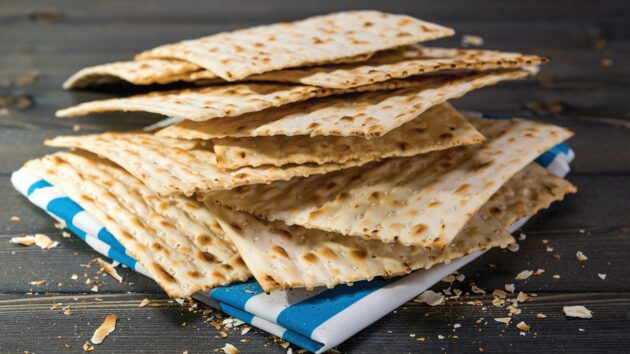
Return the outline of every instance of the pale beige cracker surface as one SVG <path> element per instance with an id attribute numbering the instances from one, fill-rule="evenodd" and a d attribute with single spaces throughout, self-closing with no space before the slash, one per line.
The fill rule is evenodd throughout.
<path id="1" fill-rule="evenodd" d="M 204 291 L 214 287 L 245 280 L 251 275 L 230 240 L 225 237 L 223 231 L 212 214 L 203 205 L 192 199 L 183 197 L 161 198 L 146 187 L 143 183 L 112 163 L 87 152 L 64 152 L 26 162 L 26 168 L 48 181 L 77 203 L 105 226 L 171 297 L 187 297 L 198 291 Z"/>
<path id="2" fill-rule="evenodd" d="M 533 215 L 541 209 L 549 206 L 551 202 L 562 199 L 565 194 L 575 192 L 575 188 L 568 182 L 536 164 L 532 163 L 512 178 L 472 217 L 447 248 L 443 250 L 430 250 L 419 247 L 408 247 L 392 243 L 386 244 L 376 240 L 368 240 L 297 226 L 288 226 L 280 221 L 270 222 L 260 220 L 250 215 L 223 208 L 215 208 L 208 202 L 227 234 L 234 242 L 254 275 L 265 291 L 269 291 L 299 287 L 333 286 L 337 284 L 369 279 L 378 276 L 389 277 L 404 274 L 416 269 L 428 268 L 435 264 L 446 262 L 473 252 L 497 246 L 503 247 L 514 240 L 504 230 L 518 219 Z M 497 214 L 495 208 L 501 208 L 501 213 Z"/>
<path id="3" fill-rule="evenodd" d="M 431 151 L 441 150 L 460 145 L 482 143 L 485 139 L 475 128 L 448 103 L 433 107 L 416 118 L 381 137 L 370 139 L 354 137 L 317 136 L 312 138 L 300 136 L 282 136 L 214 139 L 214 150 L 217 156 L 217 165 L 224 169 L 232 169 L 248 166 L 299 164 L 308 163 L 343 163 L 353 160 L 367 162 L 390 157 L 410 156 Z"/>
<path id="4" fill-rule="evenodd" d="M 235 209 L 250 212 L 268 219 L 355 236 L 437 249 L 446 247 L 474 213 L 510 178 L 543 152 L 571 136 L 572 132 L 560 127 L 524 120 L 493 120 L 471 119 L 471 123 L 486 137 L 486 144 L 465 146 L 404 158 L 394 158 L 324 175 L 273 183 L 266 186 L 245 186 L 229 191 L 211 193 L 210 198 Z"/>
<path id="5" fill-rule="evenodd" d="M 116 111 L 141 111 L 188 119 L 195 121 L 203 121 L 223 117 L 235 117 L 246 113 L 262 111 L 268 108 L 281 106 L 314 98 L 346 93 L 385 90 L 392 90 L 405 87 L 418 86 L 418 81 L 400 79 L 347 89 L 330 89 L 318 87 L 288 84 L 273 84 L 253 83 L 233 84 L 190 89 L 156 92 L 128 97 L 92 101 L 79 104 L 56 112 L 56 117 L 71 117 L 89 114 Z"/>
<path id="6" fill-rule="evenodd" d="M 64 82 L 63 87 L 66 89 L 78 88 L 102 84 L 115 83 L 123 81 L 136 85 L 165 84 L 180 81 L 187 81 L 189 82 L 204 79 L 216 79 L 217 77 L 211 73 L 193 64 L 178 60 L 166 59 L 145 59 L 147 60 L 116 62 L 98 65 L 82 69 L 73 75 Z"/>
<path id="7" fill-rule="evenodd" d="M 353 64 L 331 65 L 280 70 L 250 77 L 248 80 L 291 82 L 308 85 L 332 88 L 348 88 L 376 83 L 389 80 L 393 78 L 404 78 L 415 75 L 456 70 L 471 70 L 480 71 L 498 69 L 517 68 L 528 65 L 539 65 L 548 62 L 547 58 L 534 55 L 486 50 L 441 48 L 412 46 L 376 53 L 369 61 Z"/>
<path id="8" fill-rule="evenodd" d="M 417 82 L 417 85 L 392 91 L 378 91 L 338 97 L 330 97 L 248 114 L 235 117 L 216 119 L 211 122 L 197 122 L 186 120 L 165 128 L 156 134 L 160 136 L 187 139 L 208 139 L 228 137 L 244 137 L 286 135 L 310 135 L 359 136 L 368 138 L 381 136 L 418 116 L 433 106 L 461 96 L 468 92 L 482 87 L 496 84 L 501 81 L 518 79 L 531 75 L 529 70 L 509 70 L 507 71 L 490 71 L 470 74 L 450 75 L 423 78 L 416 81 L 407 78 L 406 82 Z"/>
<path id="9" fill-rule="evenodd" d="M 251 75 L 287 68 L 325 63 L 341 59 L 412 44 L 451 35 L 455 32 L 451 29 L 403 15 L 388 14 L 376 11 L 350 11 L 308 18 L 300 21 L 262 26 L 218 34 L 193 40 L 184 41 L 155 48 L 139 54 L 135 59 L 160 58 L 174 58 L 196 64 L 228 81 L 239 80 Z"/>
<path id="10" fill-rule="evenodd" d="M 231 170 L 222 170 L 217 167 L 211 141 L 192 141 L 163 138 L 147 133 L 107 133 L 103 134 L 78 136 L 62 136 L 44 142 L 52 146 L 75 148 L 86 150 L 115 162 L 144 183 L 152 190 L 162 196 L 177 194 L 191 195 L 197 192 L 231 189 L 242 185 L 268 183 L 278 180 L 287 180 L 294 177 L 330 172 L 344 168 L 360 165 L 361 161 L 350 161 L 341 164 L 331 163 L 319 165 L 315 164 L 290 165 L 281 167 L 271 166 L 262 166 L 257 168 L 247 167 Z"/>

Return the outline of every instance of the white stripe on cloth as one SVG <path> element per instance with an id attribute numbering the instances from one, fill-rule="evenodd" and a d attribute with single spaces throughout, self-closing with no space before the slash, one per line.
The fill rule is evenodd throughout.
<path id="1" fill-rule="evenodd" d="M 276 291 L 269 294 L 263 293 L 254 296 L 247 301 L 244 307 L 245 311 L 257 315 L 265 320 L 277 323 L 277 317 L 282 311 L 294 304 L 319 294 L 328 289 L 325 287 L 320 287 L 309 291 L 303 288 L 299 288 L 285 291 Z M 264 309 L 264 312 L 259 310 Z"/>

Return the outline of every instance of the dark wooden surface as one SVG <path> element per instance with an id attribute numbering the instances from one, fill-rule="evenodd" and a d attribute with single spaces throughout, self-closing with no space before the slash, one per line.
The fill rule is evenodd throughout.
<path id="1" fill-rule="evenodd" d="M 0 106 L 0 168 L 0 353 L 82 352 L 81 347 L 108 313 L 118 314 L 119 326 L 95 352 L 210 352 L 230 341 L 244 352 L 287 352 L 269 335 L 255 329 L 245 336 L 229 331 L 226 339 L 200 316 L 169 302 L 157 286 L 147 279 L 123 269 L 124 285 L 102 275 L 99 293 L 90 293 L 91 285 L 70 279 L 73 273 L 97 278 L 96 267 L 84 268 L 97 254 L 76 238 L 64 239 L 48 217 L 11 189 L 9 177 L 26 160 L 53 151 L 39 144 L 45 138 L 72 132 L 74 124 L 80 124 L 83 132 L 136 128 L 154 122 L 154 115 L 122 114 L 63 120 L 53 118 L 54 110 L 82 101 L 105 97 L 112 93 L 66 92 L 59 87 L 65 78 L 83 66 L 130 58 L 136 52 L 164 43 L 224 30 L 352 8 L 376 8 L 415 16 L 454 27 L 459 34 L 438 44 L 457 45 L 462 34 L 481 35 L 487 48 L 532 52 L 551 56 L 553 60 L 536 80 L 501 85 L 471 94 L 455 102 L 457 107 L 533 118 L 567 126 L 578 134 L 569 142 L 578 154 L 569 179 L 578 185 L 580 192 L 534 218 L 524 230 L 528 237 L 520 243 L 520 252 L 492 251 L 463 269 L 467 280 L 454 286 L 468 292 L 471 281 L 488 291 L 515 282 L 518 290 L 539 295 L 522 305 L 522 314 L 516 317 L 532 325 L 532 332 L 522 337 L 512 322 L 508 327 L 492 319 L 505 316 L 507 310 L 491 306 L 491 295 L 472 295 L 436 308 L 410 302 L 338 347 L 341 352 L 363 353 L 404 352 L 478 352 L 480 346 L 487 352 L 627 352 L 630 345 L 630 6 L 626 1 L 462 1 L 272 1 L 158 1 L 148 2 L 108 1 L 104 2 L 70 1 L 0 1 Z M 11 236 L 42 232 L 61 242 L 60 246 L 48 251 L 9 244 Z M 585 305 L 595 313 L 591 320 L 567 319 L 561 311 L 565 305 Z M 525 281 L 512 280 L 520 270 L 544 268 L 545 274 Z M 50 308 L 55 303 L 72 306 L 70 317 Z M 562 258 L 556 259 L 543 248 L 542 240 L 546 238 Z M 137 308 L 143 298 L 156 299 L 161 307 Z M 582 250 L 590 259 L 580 264 L 574 256 Z M 546 102 L 553 112 L 529 109 Z M 29 281 L 48 280 L 46 286 L 31 286 Z M 484 307 L 465 304 L 476 299 L 484 301 Z M 34 83 L 23 85 L 34 74 L 38 76 Z M 547 315 L 544 320 L 534 317 L 539 311 Z M 10 216 L 19 216 L 20 222 L 10 221 Z M 20 104 L 9 103 L 23 96 Z M 608 274 L 604 281 L 596 273 Z M 447 287 L 443 282 L 435 290 Z"/>

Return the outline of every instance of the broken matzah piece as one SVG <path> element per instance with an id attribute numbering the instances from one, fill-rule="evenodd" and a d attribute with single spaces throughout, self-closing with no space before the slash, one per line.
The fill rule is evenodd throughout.
<path id="1" fill-rule="evenodd" d="M 454 34 L 454 30 L 407 16 L 389 14 L 376 11 L 348 11 L 313 17 L 299 21 L 262 26 L 222 33 L 210 36 L 157 47 L 139 54 L 135 59 L 160 58 L 174 58 L 196 64 L 228 81 L 239 80 L 251 75 L 292 67 L 326 63 L 339 59 L 417 43 Z"/>
<path id="2" fill-rule="evenodd" d="M 380 136 L 413 119 L 433 106 L 461 96 L 470 91 L 506 80 L 514 80 L 528 76 L 532 72 L 525 70 L 507 70 L 439 76 L 426 79 L 419 79 L 417 85 L 392 91 L 371 92 L 340 97 L 331 97 L 239 116 L 212 120 L 211 122 L 197 122 L 186 120 L 165 128 L 156 134 L 161 136 L 185 139 L 208 139 L 228 137 L 244 137 L 286 135 L 324 135 L 374 137 Z"/>
<path id="3" fill-rule="evenodd" d="M 26 162 L 26 168 L 50 182 L 82 207 L 105 226 L 130 253 L 132 257 L 141 263 L 170 297 L 185 297 L 214 287 L 245 280 L 251 275 L 230 240 L 223 235 L 223 231 L 212 214 L 200 203 L 187 197 L 160 198 L 140 181 L 112 163 L 87 152 L 64 152 Z"/>
<path id="4" fill-rule="evenodd" d="M 410 46 L 393 50 L 376 53 L 372 58 L 365 62 L 351 64 L 333 65 L 288 69 L 252 76 L 249 80 L 289 82 L 322 87 L 335 88 L 348 88 L 366 85 L 398 78 L 404 78 L 416 75 L 455 70 L 471 70 L 480 71 L 496 69 L 513 69 L 529 65 L 540 65 L 549 61 L 543 57 L 518 53 L 471 49 L 437 48 L 414 46 Z"/>
<path id="5" fill-rule="evenodd" d="M 246 211 L 265 218 L 348 235 L 437 249 L 446 247 L 476 211 L 510 178 L 543 152 L 571 136 L 572 132 L 561 127 L 529 121 L 471 119 L 472 124 L 486 137 L 486 144 L 465 146 L 404 158 L 394 158 L 324 175 L 273 183 L 265 186 L 243 186 L 230 191 L 215 192 L 206 197 L 238 210 Z"/>
<path id="6" fill-rule="evenodd" d="M 460 145 L 482 143 L 485 139 L 475 128 L 448 103 L 433 107 L 416 118 L 381 137 L 370 139 L 355 137 L 316 136 L 311 138 L 280 136 L 244 138 L 233 138 L 217 139 L 213 141 L 218 167 L 225 169 L 233 169 L 248 166 L 299 164 L 308 163 L 344 163 L 351 160 L 365 162 L 392 157 L 410 156 L 431 151 L 441 150 Z"/>
<path id="7" fill-rule="evenodd" d="M 478 251 L 498 246 L 505 247 L 514 240 L 505 230 L 506 222 L 535 214 L 539 209 L 547 207 L 552 201 L 562 199 L 566 193 L 576 191 L 570 183 L 552 174 L 542 167 L 531 164 L 504 185 L 492 198 L 492 204 L 484 205 L 468 222 L 449 246 L 442 250 L 430 250 L 420 247 L 408 247 L 394 243 L 385 244 L 378 240 L 366 240 L 299 226 L 289 226 L 279 221 L 271 222 L 259 220 L 248 214 L 209 205 L 229 237 L 233 240 L 256 279 L 266 292 L 295 287 L 333 286 L 342 283 L 349 283 L 381 276 L 390 277 L 405 274 L 416 269 L 427 268 Z M 491 209 L 498 205 L 503 205 L 502 222 L 494 218 Z M 549 189 L 549 184 L 565 187 Z"/>
<path id="8" fill-rule="evenodd" d="M 62 136 L 44 142 L 52 146 L 75 148 L 86 150 L 115 162 L 144 183 L 153 191 L 163 196 L 178 194 L 191 195 L 196 192 L 229 189 L 248 184 L 267 183 L 277 180 L 285 180 L 298 176 L 308 176 L 313 174 L 324 173 L 362 164 L 362 162 L 353 160 L 345 163 L 309 164 L 291 165 L 280 167 L 273 166 L 247 167 L 231 170 L 223 170 L 218 168 L 211 141 L 169 139 L 155 136 L 149 133 L 106 133 L 102 134 L 78 136 Z"/>

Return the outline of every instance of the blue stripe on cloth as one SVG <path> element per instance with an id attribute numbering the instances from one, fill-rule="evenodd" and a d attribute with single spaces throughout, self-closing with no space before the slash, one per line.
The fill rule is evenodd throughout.
<path id="1" fill-rule="evenodd" d="M 240 309 L 244 309 L 248 300 L 255 296 L 264 292 L 258 283 L 254 279 L 240 284 L 231 285 L 227 287 L 216 288 L 210 291 L 210 295 L 213 299 L 221 303 L 225 303 Z"/>
<path id="2" fill-rule="evenodd" d="M 125 250 L 124 246 L 121 244 L 119 242 L 104 226 L 103 228 L 101 228 L 96 236 L 101 240 L 106 243 L 107 243 L 112 247 L 116 248 L 124 252 Z"/>
<path id="3" fill-rule="evenodd" d="M 51 200 L 46 207 L 47 210 L 62 219 L 69 228 L 72 224 L 73 226 L 72 221 L 75 215 L 84 210 L 79 206 L 79 205 L 67 197 L 62 197 Z M 84 239 L 86 232 L 77 228 L 74 228 L 73 231 L 83 239 Z"/>
<path id="4" fill-rule="evenodd" d="M 538 157 L 535 161 L 544 167 L 548 167 L 558 155 L 553 152 L 554 151 L 549 150 Z"/>
<path id="5" fill-rule="evenodd" d="M 131 257 L 125 253 L 111 246 L 107 253 L 107 257 L 124 265 L 135 271 L 136 271 L 137 260 Z"/>
<path id="6" fill-rule="evenodd" d="M 48 187 L 52 186 L 50 183 L 44 180 L 40 180 L 34 183 L 30 186 L 29 187 L 27 191 L 27 196 L 29 196 L 36 190 L 44 187 Z"/>
<path id="7" fill-rule="evenodd" d="M 323 323 L 366 296 L 388 284 L 389 282 L 380 278 L 376 278 L 371 281 L 363 281 L 355 283 L 351 286 L 343 285 L 325 291 L 317 295 L 295 304 L 283 310 L 278 316 L 276 321 L 279 325 L 307 336 L 311 335 L 313 331 Z"/>

